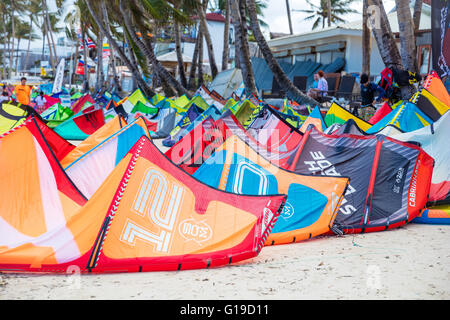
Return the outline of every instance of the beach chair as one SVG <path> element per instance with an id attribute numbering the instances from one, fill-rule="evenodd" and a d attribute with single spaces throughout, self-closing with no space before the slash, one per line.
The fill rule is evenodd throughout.
<path id="1" fill-rule="evenodd" d="M 322 97 L 319 102 L 323 103 L 324 102 L 329 102 L 333 100 L 334 99 L 338 99 L 342 98 L 349 101 L 353 101 L 353 89 L 355 82 L 355 77 L 354 77 L 350 75 L 345 75 L 340 79 L 339 88 L 336 93 L 335 95 Z"/>
<path id="2" fill-rule="evenodd" d="M 305 92 L 306 92 L 307 84 L 307 76 L 294 76 L 293 78 L 293 82 L 294 86 L 296 86 L 300 91 Z"/>
<path id="3" fill-rule="evenodd" d="M 277 82 L 275 77 L 273 77 L 272 84 L 271 94 L 267 94 L 263 91 L 262 90 L 262 95 L 263 99 L 268 98 L 282 98 L 284 97 L 286 93 L 281 87 L 278 82 Z"/>

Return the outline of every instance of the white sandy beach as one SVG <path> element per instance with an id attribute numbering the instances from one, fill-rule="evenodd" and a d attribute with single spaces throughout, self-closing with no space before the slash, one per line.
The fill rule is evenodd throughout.
<path id="1" fill-rule="evenodd" d="M 450 226 L 428 225 L 411 223 L 398 229 L 374 233 L 339 236 L 323 236 L 300 243 L 266 247 L 253 259 L 218 268 L 169 272 L 126 273 L 120 274 L 52 275 L 0 274 L 0 300 L 19 299 L 23 300 L 40 299 L 86 300 L 95 299 L 120 300 L 124 299 L 169 300 L 187 299 L 191 300 L 210 299 L 256 300 L 327 299 L 423 299 L 431 300 L 440 299 L 450 299 Z M 163 151 L 167 149 L 161 145 L 161 140 L 155 140 L 155 144 Z"/>
<path id="2" fill-rule="evenodd" d="M 100 299 L 117 300 L 126 299 L 167 300 L 190 299 L 284 300 L 299 299 L 399 299 L 439 300 L 450 299 L 450 226 L 410 224 L 398 229 L 382 232 L 337 237 L 331 236 L 321 237 L 300 243 L 263 248 L 259 256 L 247 261 L 218 268 L 186 271 L 112 274 L 68 275 L 40 275 L 6 274 L 0 275 L 0 299 L 60 299 L 81 300 Z"/>

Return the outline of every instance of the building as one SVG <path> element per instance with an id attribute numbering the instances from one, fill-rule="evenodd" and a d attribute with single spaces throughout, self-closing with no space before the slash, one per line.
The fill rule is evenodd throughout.
<path id="1" fill-rule="evenodd" d="M 218 69 L 221 70 L 222 64 L 222 59 L 224 43 L 225 17 L 220 13 L 207 13 L 206 17 L 208 29 L 210 33 L 213 47 L 216 64 Z M 196 22 L 191 26 L 186 27 L 181 33 L 181 48 L 183 56 L 191 61 L 193 56 L 200 23 L 199 17 L 193 17 L 192 20 Z M 158 57 L 175 50 L 175 46 L 173 34 L 173 30 L 169 27 L 166 27 L 155 34 L 156 42 L 155 50 Z M 232 24 L 230 24 L 229 39 L 229 60 L 231 65 L 234 60 L 234 28 Z M 206 40 L 203 40 L 203 64 L 209 64 L 208 48 L 207 50 Z M 204 72 L 210 72 L 208 67 Z"/>
<path id="2" fill-rule="evenodd" d="M 350 22 L 318 30 L 311 31 L 300 34 L 290 35 L 269 40 L 268 43 L 275 57 L 280 61 L 292 63 L 309 60 L 326 64 L 333 62 L 337 58 L 345 58 L 346 62 L 344 71 L 348 73 L 360 73 L 362 66 L 362 20 Z M 419 30 L 416 38 L 418 51 L 418 60 L 421 74 L 426 74 L 430 70 L 431 64 L 431 6 L 425 0 L 422 9 L 422 13 Z M 373 76 L 379 74 L 385 67 L 380 55 L 375 39 L 372 37 L 371 59 L 370 64 L 371 65 L 370 72 Z M 395 8 L 388 14 L 388 19 L 393 33 L 400 49 L 399 30 L 397 15 Z"/>

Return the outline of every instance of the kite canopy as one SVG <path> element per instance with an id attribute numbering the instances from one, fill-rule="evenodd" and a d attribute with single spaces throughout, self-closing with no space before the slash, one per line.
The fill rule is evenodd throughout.
<path id="1" fill-rule="evenodd" d="M 432 71 L 427 77 L 424 82 L 423 87 L 425 89 L 432 95 L 447 106 L 450 106 L 450 96 L 444 84 L 438 75 L 435 71 Z"/>
<path id="2" fill-rule="evenodd" d="M 105 124 L 103 109 L 94 109 L 94 110 L 84 113 L 77 114 L 56 127 L 54 129 L 60 136 L 67 140 L 84 140 L 90 136 L 93 133 Z"/>
<path id="3" fill-rule="evenodd" d="M 257 117 L 247 129 L 248 133 L 253 136 L 254 139 L 263 145 L 267 147 L 268 151 L 279 153 L 286 153 L 296 148 L 301 140 L 303 135 L 299 130 L 290 124 L 281 117 L 278 112 L 269 107 L 263 108 L 259 117 Z"/>
<path id="4" fill-rule="evenodd" d="M 260 251 L 284 204 L 286 195 L 264 196 L 245 196 L 228 193 L 210 188 L 185 173 L 165 158 L 147 137 L 142 137 L 111 173 L 88 202 L 64 173 L 49 149 L 42 135 L 33 135 L 25 125 L 17 130 L 1 139 L 0 152 L 2 196 L 9 201 L 0 201 L 0 221 L 2 228 L 0 235 L 0 270 L 43 272 L 66 272 L 69 267 L 78 267 L 83 272 L 131 272 L 157 270 L 173 270 L 216 267 L 256 256 Z"/>
<path id="5" fill-rule="evenodd" d="M 28 113 L 25 109 L 20 107 L 17 103 L 11 102 L 5 102 L 0 105 L 0 134 L 3 134 L 23 123 L 28 117 Z"/>
<path id="6" fill-rule="evenodd" d="M 450 130 L 450 111 L 448 111 L 436 122 L 423 128 L 411 132 L 396 134 L 392 136 L 397 140 L 407 142 L 418 142 L 423 150 L 429 154 L 434 160 L 434 166 L 431 184 L 429 194 L 429 201 L 428 205 L 431 206 L 442 204 L 450 204 L 450 150 L 449 146 Z"/>
<path id="7" fill-rule="evenodd" d="M 95 105 L 95 100 L 88 94 L 85 95 L 77 100 L 72 106 L 71 108 L 74 114 L 76 114 L 94 105 Z"/>
<path id="8" fill-rule="evenodd" d="M 369 130 L 373 125 L 360 118 L 354 115 L 342 107 L 337 104 L 338 103 L 333 102 L 327 113 L 324 118 L 325 123 L 328 127 L 334 124 L 344 124 L 347 120 L 351 119 L 355 121 L 360 128 L 365 131 Z"/>
<path id="9" fill-rule="evenodd" d="M 388 125 L 392 125 L 397 127 L 401 130 L 407 132 L 413 131 L 429 125 L 434 122 L 415 105 L 410 102 L 406 101 L 400 105 L 379 121 L 370 128 L 364 131 L 370 134 L 376 134 Z M 360 128 L 364 130 L 361 126 Z"/>
<path id="10" fill-rule="evenodd" d="M 63 168 L 65 168 L 73 162 L 78 159 L 82 156 L 105 140 L 109 137 L 113 135 L 126 125 L 127 125 L 126 121 L 119 115 L 117 115 L 110 121 L 104 125 L 87 138 L 81 142 L 69 153 L 60 161 Z"/>
<path id="11" fill-rule="evenodd" d="M 442 224 L 449 225 L 450 223 L 450 205 L 439 205 L 441 206 L 436 206 L 425 210 L 417 217 L 411 222 L 417 223 L 424 224 Z"/>
<path id="12" fill-rule="evenodd" d="M 204 162 L 208 157 L 214 153 L 217 147 L 221 146 L 223 142 L 227 139 L 227 135 L 230 133 L 227 127 L 222 120 L 214 121 L 210 116 L 196 126 L 165 153 L 166 156 L 174 163 L 182 169 L 192 175 Z"/>
<path id="13" fill-rule="evenodd" d="M 450 109 L 450 105 L 446 105 L 446 104 L 435 97 L 428 91 L 425 89 L 423 89 L 419 92 L 412 98 L 412 102 L 417 105 L 418 108 L 431 119 L 434 121 L 436 121 L 446 112 Z"/>
<path id="14" fill-rule="evenodd" d="M 307 129 L 310 124 L 315 125 L 318 130 L 322 132 L 326 130 L 327 126 L 325 123 L 319 108 L 317 105 L 311 112 L 305 121 L 304 121 L 299 129 L 303 134 Z"/>
<path id="15" fill-rule="evenodd" d="M 244 129 L 234 116 L 231 114 L 224 115 L 220 120 L 225 124 L 229 136 L 231 134 L 235 135 L 250 146 L 254 150 L 255 150 L 265 158 L 278 167 L 286 169 L 289 167 L 298 145 L 287 143 L 286 139 L 282 144 L 275 144 L 273 140 L 272 144 L 269 140 L 269 145 L 265 144 L 259 140 L 255 139 L 248 131 Z M 302 136 L 297 136 L 298 131 L 295 129 L 292 133 L 293 136 L 300 141 Z M 280 123 L 280 127 L 285 129 L 290 128 L 285 122 L 281 121 Z M 288 149 L 285 145 L 288 145 L 293 148 Z M 279 147 L 281 148 L 272 148 L 272 146 Z M 285 127 L 282 127 L 284 123 Z"/>
<path id="16" fill-rule="evenodd" d="M 379 121 L 383 118 L 393 110 L 393 107 L 392 109 L 386 101 L 380 108 L 378 108 L 374 115 L 370 118 L 368 122 L 373 125 Z"/>
<path id="17" fill-rule="evenodd" d="M 89 200 L 92 196 L 113 170 L 125 156 L 138 140 L 143 136 L 150 136 L 143 117 L 125 126 L 103 141 L 101 142 L 65 168 L 67 174 Z"/>
<path id="18" fill-rule="evenodd" d="M 311 125 L 303 137 L 290 169 L 302 174 L 346 176 L 350 177 L 350 184 L 335 221 L 335 226 L 344 232 L 351 233 L 378 231 L 394 228 L 404 224 L 416 217 L 426 204 L 428 191 L 430 187 L 433 167 L 433 159 L 418 146 L 402 142 L 383 136 L 359 136 L 347 135 L 339 136 L 322 134 Z"/>
<path id="19" fill-rule="evenodd" d="M 49 127 L 54 128 L 60 124 L 67 120 L 74 115 L 74 113 L 69 107 L 65 107 L 58 103 L 50 107 L 40 114 L 42 118 L 46 120 Z"/>
<path id="20" fill-rule="evenodd" d="M 254 195 L 267 195 L 280 193 L 287 194 L 287 199 L 283 210 L 266 242 L 268 245 L 290 243 L 305 240 L 328 232 L 333 223 L 339 205 L 348 184 L 348 179 L 341 177 L 309 176 L 301 175 L 278 168 L 263 158 L 236 136 L 231 136 L 215 152 L 194 174 L 194 177 L 215 188 L 239 194 Z"/>
<path id="21" fill-rule="evenodd" d="M 194 104 L 192 104 L 186 112 L 184 116 L 182 118 L 173 129 L 170 133 L 170 136 L 169 136 L 163 140 L 162 144 L 167 147 L 170 147 L 174 145 L 179 139 L 178 140 L 178 135 L 183 132 L 183 129 L 187 128 L 190 124 L 194 122 L 194 121 L 203 111 L 204 110 L 198 107 Z"/>

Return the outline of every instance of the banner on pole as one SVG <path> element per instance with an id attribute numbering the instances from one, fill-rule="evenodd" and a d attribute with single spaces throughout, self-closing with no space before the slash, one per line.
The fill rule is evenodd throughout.
<path id="1" fill-rule="evenodd" d="M 432 0 L 432 14 L 431 18 L 432 26 L 432 50 L 433 68 L 438 74 L 442 78 L 450 75 L 450 0 Z"/>
<path id="2" fill-rule="evenodd" d="M 65 59 L 63 58 L 62 58 L 59 63 L 57 67 L 55 78 L 54 80 L 52 93 L 54 94 L 60 92 L 63 84 L 64 72 L 65 63 Z"/>

